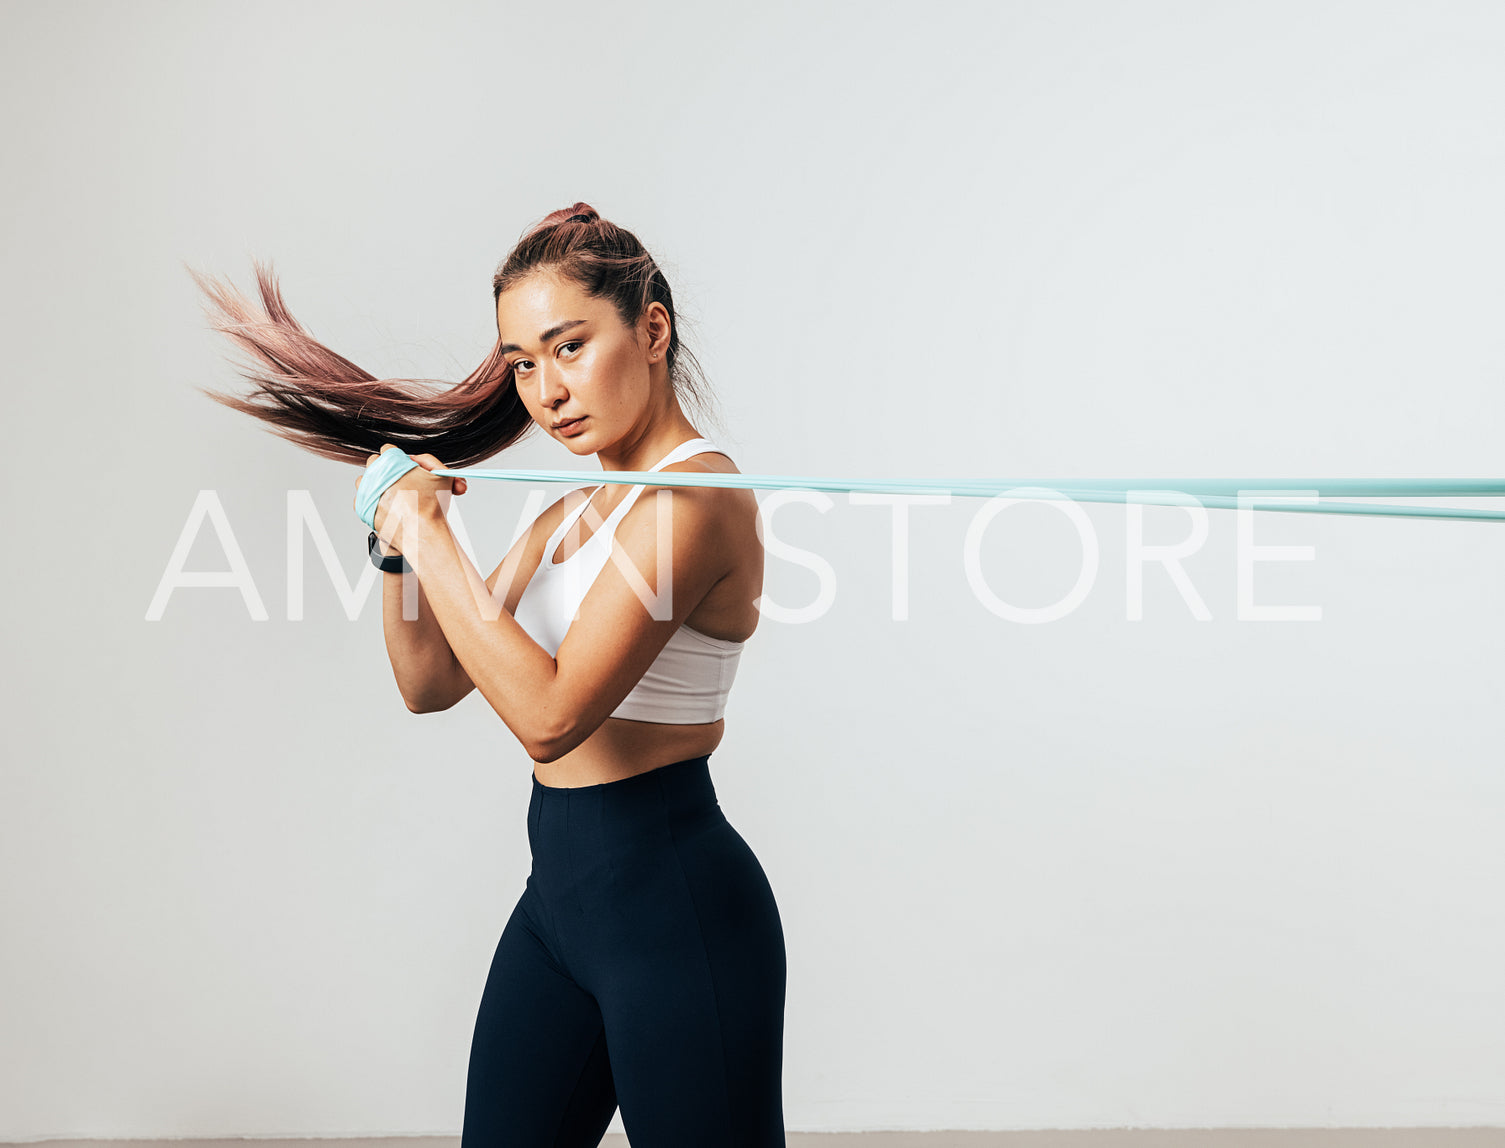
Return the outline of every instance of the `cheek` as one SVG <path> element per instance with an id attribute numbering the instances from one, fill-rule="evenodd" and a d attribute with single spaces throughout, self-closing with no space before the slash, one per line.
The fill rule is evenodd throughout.
<path id="1" fill-rule="evenodd" d="M 636 389 L 640 376 L 647 377 L 641 358 L 630 345 L 615 347 L 609 352 L 603 355 L 599 366 L 603 379 L 608 380 L 615 391 L 624 392 Z"/>
<path id="2" fill-rule="evenodd" d="M 543 406 L 539 403 L 536 385 L 531 385 L 521 380 L 516 380 L 513 385 L 513 389 L 524 406 L 531 413 L 541 410 Z"/>
<path id="3" fill-rule="evenodd" d="M 570 386 L 583 392 L 588 391 L 595 397 L 608 397 L 614 389 L 622 366 L 611 353 L 593 348 L 583 350 L 573 364 L 570 373 Z"/>

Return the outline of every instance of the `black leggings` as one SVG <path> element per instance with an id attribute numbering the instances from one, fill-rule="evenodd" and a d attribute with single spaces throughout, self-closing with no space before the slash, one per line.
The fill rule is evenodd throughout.
<path id="1" fill-rule="evenodd" d="M 619 1103 L 632 1148 L 763 1148 L 784 1144 L 781 1084 L 786 955 L 780 917 L 770 884 L 754 853 L 722 813 L 704 755 L 606 784 L 572 788 L 545 787 L 534 777 L 527 824 L 533 864 L 524 892 L 503 929 L 480 1003 L 469 1062 L 461 1148 L 572 1148 L 598 1145 Z"/>

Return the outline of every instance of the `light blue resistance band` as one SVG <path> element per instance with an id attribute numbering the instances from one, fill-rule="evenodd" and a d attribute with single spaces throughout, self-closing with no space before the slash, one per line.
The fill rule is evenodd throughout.
<path id="1" fill-rule="evenodd" d="M 813 476 L 672 472 L 606 471 L 596 472 L 515 469 L 439 468 L 429 473 L 440 476 L 577 485 L 637 485 L 806 490 L 984 497 L 1005 495 L 1026 500 L 1108 502 L 1160 505 L 1186 505 L 1188 496 L 1207 508 L 1372 515 L 1440 519 L 1505 521 L 1505 510 L 1320 501 L 1267 503 L 1265 498 L 1343 495 L 1354 497 L 1505 497 L 1505 479 L 1342 479 L 1320 478 L 1173 479 L 1032 479 L 1028 478 L 846 479 Z M 369 466 L 356 496 L 367 526 L 383 491 L 416 464 L 394 447 Z"/>
<path id="2" fill-rule="evenodd" d="M 356 508 L 361 521 L 374 530 L 374 516 L 382 494 L 394 483 L 409 471 L 420 465 L 402 451 L 394 448 L 380 453 L 378 459 L 368 465 L 357 489 Z"/>

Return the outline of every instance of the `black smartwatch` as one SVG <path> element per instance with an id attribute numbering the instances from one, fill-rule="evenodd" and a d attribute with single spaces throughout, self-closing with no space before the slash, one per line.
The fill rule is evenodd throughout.
<path id="1" fill-rule="evenodd" d="M 391 573 L 406 573 L 410 571 L 411 567 L 400 553 L 393 553 L 383 556 L 379 553 L 380 543 L 377 534 L 374 530 L 370 532 L 368 543 L 368 552 L 373 565 L 384 572 Z"/>

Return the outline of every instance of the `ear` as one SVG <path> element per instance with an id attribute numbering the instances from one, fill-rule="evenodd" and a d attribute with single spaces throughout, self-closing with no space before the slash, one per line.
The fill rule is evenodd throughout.
<path id="1" fill-rule="evenodd" d="M 646 307 L 639 323 L 639 327 L 645 346 L 645 351 L 651 362 L 666 358 L 669 347 L 672 327 L 668 311 L 661 302 L 653 301 Z"/>

